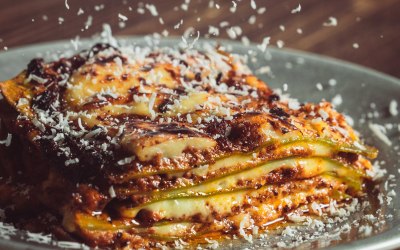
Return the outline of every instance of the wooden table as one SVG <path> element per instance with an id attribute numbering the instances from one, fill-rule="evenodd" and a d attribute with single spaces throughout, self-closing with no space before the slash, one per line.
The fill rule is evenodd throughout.
<path id="1" fill-rule="evenodd" d="M 272 45 L 279 40 L 284 42 L 284 46 L 334 57 L 360 64 L 400 78 L 400 0 L 303 0 L 299 1 L 287 0 L 255 0 L 257 8 L 253 10 L 250 0 L 236 0 L 237 6 L 236 12 L 232 13 L 230 9 L 233 5 L 232 1 L 222 0 L 215 0 L 213 5 L 209 8 L 209 1 L 191 0 L 187 11 L 183 0 L 161 0 L 143 1 L 155 5 L 159 15 L 154 17 L 142 2 L 130 0 L 54 0 L 0 0 L 0 48 L 10 48 L 27 44 L 62 39 L 70 39 L 76 36 L 87 37 L 99 32 L 103 23 L 112 24 L 114 35 L 142 35 L 166 30 L 170 35 L 179 36 L 191 26 L 202 35 L 207 34 L 211 25 L 219 28 L 221 38 L 228 38 L 226 28 L 221 28 L 221 22 L 228 21 L 228 27 L 241 26 L 243 35 L 259 44 L 264 37 L 270 36 Z M 333 16 L 338 22 L 337 26 L 323 26 Z M 295 11 L 300 2 L 301 8 L 300 12 Z M 138 6 L 140 11 L 145 10 L 144 14 L 138 13 Z M 264 13 L 262 7 L 266 8 Z"/>

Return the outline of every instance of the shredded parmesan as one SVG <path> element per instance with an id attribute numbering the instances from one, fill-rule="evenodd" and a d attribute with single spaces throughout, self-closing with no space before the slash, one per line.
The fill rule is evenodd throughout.
<path id="1" fill-rule="evenodd" d="M 387 138 L 386 132 L 386 128 L 383 126 L 378 124 L 370 123 L 368 125 L 372 132 L 381 140 L 386 144 L 391 147 L 392 143 L 388 137 Z"/>
<path id="2" fill-rule="evenodd" d="M 257 6 L 255 0 L 251 0 L 250 4 L 252 9 L 256 10 L 257 8 Z"/>
<path id="3" fill-rule="evenodd" d="M 110 186 L 109 190 L 109 194 L 111 198 L 115 198 L 116 196 L 115 190 L 114 190 L 113 186 Z"/>
<path id="4" fill-rule="evenodd" d="M 328 22 L 323 23 L 323 26 L 329 27 L 330 26 L 337 26 L 338 23 L 336 18 L 334 17 L 329 17 L 329 18 Z"/>
<path id="5" fill-rule="evenodd" d="M 117 164 L 120 165 L 125 165 L 131 163 L 134 159 L 135 161 L 135 156 L 130 156 L 132 157 L 128 157 L 118 161 Z"/>
<path id="6" fill-rule="evenodd" d="M 398 111 L 398 104 L 396 100 L 391 100 L 391 101 L 389 105 L 389 111 L 392 116 L 397 116 L 399 112 Z"/>
<path id="7" fill-rule="evenodd" d="M 297 13 L 299 13 L 301 10 L 301 5 L 299 4 L 297 8 L 291 10 L 291 12 L 292 14 Z"/>
<path id="8" fill-rule="evenodd" d="M 146 4 L 145 6 L 149 11 L 152 16 L 158 16 L 158 12 L 156 6 L 152 4 Z"/>
<path id="9" fill-rule="evenodd" d="M 120 13 L 118 13 L 118 18 L 123 21 L 127 21 L 129 19 L 124 15 L 123 15 Z"/>
<path id="10" fill-rule="evenodd" d="M 70 9 L 68 2 L 68 0 L 65 0 L 65 5 L 68 10 Z"/>
<path id="11" fill-rule="evenodd" d="M 151 116 L 151 120 L 154 120 L 156 117 L 156 113 L 153 108 L 153 106 L 154 106 L 157 94 L 158 93 L 152 93 L 152 94 L 149 101 L 149 111 Z"/>
<path id="12" fill-rule="evenodd" d="M 0 143 L 1 144 L 3 144 L 7 147 L 11 145 L 12 135 L 13 134 L 8 133 L 6 138 L 5 140 L 1 140 Z"/>

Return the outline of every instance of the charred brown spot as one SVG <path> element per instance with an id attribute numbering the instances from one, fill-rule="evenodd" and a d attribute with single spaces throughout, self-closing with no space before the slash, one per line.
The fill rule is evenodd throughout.
<path id="1" fill-rule="evenodd" d="M 268 178 L 267 178 L 269 183 L 278 183 L 287 182 L 292 180 L 295 179 L 299 172 L 300 171 L 296 168 L 291 168 L 283 167 L 272 171 L 268 174 Z"/>
<path id="2" fill-rule="evenodd" d="M 280 129 L 283 135 L 284 134 L 285 134 L 289 132 L 289 131 L 290 130 L 285 127 L 281 127 Z"/>
<path id="3" fill-rule="evenodd" d="M 195 136 L 199 136 L 200 134 L 186 127 L 180 126 L 179 124 L 175 123 L 169 123 L 167 124 L 160 124 L 158 128 L 160 133 L 179 134 L 191 135 Z"/>
<path id="4" fill-rule="evenodd" d="M 351 163 L 351 164 L 357 161 L 359 157 L 359 155 L 355 153 L 347 152 L 340 152 L 339 151 L 338 156 L 342 158 L 349 163 Z"/>
<path id="5" fill-rule="evenodd" d="M 259 128 L 258 124 L 251 123 L 246 121 L 246 122 L 235 124 L 232 127 L 229 135 L 227 136 L 230 141 L 235 145 L 239 145 L 244 147 L 250 150 L 255 148 L 259 146 L 260 143 L 262 138 L 260 134 L 258 132 L 258 128 Z"/>
<path id="6" fill-rule="evenodd" d="M 166 69 L 166 71 L 170 74 L 171 78 L 176 79 L 178 79 L 178 77 L 175 71 L 176 70 L 170 69 Z"/>
<path id="7" fill-rule="evenodd" d="M 201 73 L 199 72 L 195 74 L 195 80 L 199 82 L 201 82 L 202 78 L 201 77 Z"/>
<path id="8" fill-rule="evenodd" d="M 122 74 L 121 76 L 121 80 L 126 81 L 128 78 L 128 74 Z"/>
<path id="9" fill-rule="evenodd" d="M 161 113 L 166 113 L 168 110 L 168 106 L 173 104 L 174 103 L 172 99 L 171 98 L 167 98 L 163 100 L 162 101 L 159 105 L 158 107 L 158 111 Z"/>
<path id="10" fill-rule="evenodd" d="M 58 88 L 59 90 L 58 84 L 52 84 L 47 88 L 39 95 L 34 98 L 32 102 L 32 105 L 42 110 L 49 110 L 53 103 L 54 104 L 55 103 L 59 96 L 59 93 Z"/>
<path id="11" fill-rule="evenodd" d="M 182 60 L 181 59 L 179 63 L 185 66 L 186 67 L 190 66 L 189 65 L 186 61 Z"/>
<path id="12" fill-rule="evenodd" d="M 28 77 L 31 74 L 41 77 L 43 76 L 44 72 L 44 60 L 41 58 L 34 58 L 36 59 L 32 59 L 28 65 L 27 68 L 26 76 Z"/>
<path id="13" fill-rule="evenodd" d="M 112 75 L 108 74 L 107 76 L 106 74 L 105 80 L 107 81 L 111 81 L 115 80 L 115 77 Z"/>
<path id="14" fill-rule="evenodd" d="M 216 81 L 218 85 L 221 81 L 222 77 L 222 73 L 221 72 L 219 73 L 218 74 L 216 78 Z"/>
<path id="15" fill-rule="evenodd" d="M 160 219 L 155 213 L 149 210 L 145 209 L 141 209 L 137 214 L 135 218 L 135 220 L 139 222 L 142 225 L 146 227 L 152 226 L 152 225 Z"/>
<path id="16" fill-rule="evenodd" d="M 280 100 L 280 96 L 276 94 L 272 94 L 268 96 L 268 102 L 271 103 L 275 102 Z"/>
<path id="17" fill-rule="evenodd" d="M 282 108 L 276 107 L 272 107 L 274 108 L 270 109 L 270 112 L 271 114 L 276 116 L 280 118 L 284 118 L 284 119 L 289 117 L 290 115 L 283 110 Z"/>
<path id="18" fill-rule="evenodd" d="M 146 65 L 145 65 L 140 68 L 141 71 L 144 72 L 150 72 L 154 67 L 154 65 L 150 64 Z"/>
<path id="19" fill-rule="evenodd" d="M 116 237 L 118 239 L 120 239 L 122 236 L 122 232 L 117 232 Z"/>

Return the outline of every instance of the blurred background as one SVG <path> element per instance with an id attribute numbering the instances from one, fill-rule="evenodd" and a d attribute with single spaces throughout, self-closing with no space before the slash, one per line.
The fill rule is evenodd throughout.
<path id="1" fill-rule="evenodd" d="M 185 32 L 207 37 L 222 39 L 234 39 L 245 43 L 249 41 L 260 44 L 266 37 L 270 37 L 270 45 L 286 48 L 297 49 L 329 56 L 353 62 L 400 78 L 400 0 L 248 0 L 237 0 L 233 1 L 223 0 L 148 0 L 144 1 L 122 0 L 0 0 L 0 50 L 6 50 L 29 44 L 63 39 L 76 40 L 91 36 L 101 31 L 103 23 L 109 23 L 112 27 L 114 35 L 145 35 L 157 33 L 163 36 L 182 36 Z"/>

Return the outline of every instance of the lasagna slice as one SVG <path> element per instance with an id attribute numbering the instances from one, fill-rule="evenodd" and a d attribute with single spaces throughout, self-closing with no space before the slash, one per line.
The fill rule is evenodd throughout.
<path id="1" fill-rule="evenodd" d="M 202 51 L 165 48 L 113 47 L 107 44 L 97 44 L 90 49 L 72 57 L 49 63 L 34 58 L 24 71 L 13 79 L 0 83 L 3 98 L 0 105 L 1 127 L 1 139 L 5 139 L 0 149 L 0 206 L 7 208 L 12 220 L 33 213 L 32 209 L 37 207 L 54 215 L 58 226 L 67 235 L 92 246 L 119 248 L 149 248 L 181 240 L 195 244 L 206 237 L 214 239 L 243 235 L 259 230 L 265 230 L 271 222 L 297 209 L 314 204 L 344 203 L 355 197 L 363 196 L 371 164 L 369 160 L 376 157 L 377 150 L 362 143 L 357 134 L 346 122 L 344 116 L 334 110 L 329 102 L 302 104 L 277 94 L 250 72 L 240 56 L 228 53 L 218 48 L 205 47 Z"/>

